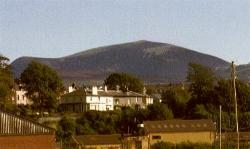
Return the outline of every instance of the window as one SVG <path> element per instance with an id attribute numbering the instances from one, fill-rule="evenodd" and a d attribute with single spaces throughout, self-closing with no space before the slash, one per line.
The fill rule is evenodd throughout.
<path id="1" fill-rule="evenodd" d="M 129 98 L 128 100 L 128 105 L 132 104 L 131 103 L 131 100 Z"/>
<path id="2" fill-rule="evenodd" d="M 152 136 L 152 139 L 161 139 L 161 136 Z"/>
<path id="3" fill-rule="evenodd" d="M 115 99 L 115 103 L 118 104 L 119 104 L 119 99 Z"/>

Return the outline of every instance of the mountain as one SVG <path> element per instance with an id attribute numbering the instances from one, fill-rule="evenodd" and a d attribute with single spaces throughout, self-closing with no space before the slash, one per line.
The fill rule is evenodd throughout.
<path id="1" fill-rule="evenodd" d="M 201 53 L 181 47 L 165 43 L 147 41 L 143 41 L 139 41 L 96 48 L 88 50 L 61 58 L 47 58 L 25 57 L 17 58 L 12 64 L 15 76 L 18 77 L 28 64 L 30 61 L 35 60 L 48 65 L 55 69 L 66 82 L 74 81 L 78 82 L 97 81 L 105 79 L 111 72 L 124 72 L 133 74 L 144 80 L 147 83 L 156 83 L 179 82 L 185 81 L 188 63 L 192 62 L 201 64 L 212 68 L 216 70 L 226 69 L 231 64 L 217 57 Z"/>

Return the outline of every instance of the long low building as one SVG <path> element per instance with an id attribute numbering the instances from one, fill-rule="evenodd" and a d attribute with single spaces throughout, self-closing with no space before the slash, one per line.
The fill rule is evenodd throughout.
<path id="1" fill-rule="evenodd" d="M 90 110 L 103 111 L 113 110 L 120 107 L 125 106 L 129 106 L 133 107 L 137 106 L 141 108 L 146 108 L 147 105 L 152 104 L 153 104 L 153 98 L 145 94 L 142 94 L 130 91 L 125 92 L 118 90 L 107 90 L 106 86 L 104 89 L 99 89 L 96 87 L 92 87 L 92 90 L 82 89 L 76 90 L 70 93 L 66 94 L 61 97 L 60 104 L 60 108 L 62 111 L 75 112 L 82 112 Z"/>
<path id="2" fill-rule="evenodd" d="M 0 110 L 0 149 L 51 149 L 55 149 L 56 145 L 55 130 L 51 128 L 45 126 L 33 121 L 25 119 L 19 116 L 14 115 Z"/>
<path id="3" fill-rule="evenodd" d="M 111 135 L 85 135 L 75 136 L 75 141 L 78 146 L 79 149 L 83 149 L 81 148 L 88 149 L 122 149 L 122 139 L 121 135 L 117 134 L 113 134 Z"/>
<path id="4" fill-rule="evenodd" d="M 210 120 L 204 119 L 200 119 L 202 120 L 176 120 L 156 121 L 145 121 L 144 124 L 145 131 L 149 138 L 148 142 L 150 146 L 156 143 L 161 141 L 173 143 L 175 144 L 184 142 L 201 143 L 207 143 L 211 144 L 214 143 L 215 137 L 215 128 L 213 122 Z"/>

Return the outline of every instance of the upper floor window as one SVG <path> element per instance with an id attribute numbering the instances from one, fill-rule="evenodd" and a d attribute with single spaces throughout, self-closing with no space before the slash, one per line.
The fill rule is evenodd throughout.
<path id="1" fill-rule="evenodd" d="M 119 104 L 119 99 L 115 99 L 115 103 L 118 104 Z"/>
<path id="2" fill-rule="evenodd" d="M 152 136 L 152 139 L 161 139 L 161 136 Z"/>

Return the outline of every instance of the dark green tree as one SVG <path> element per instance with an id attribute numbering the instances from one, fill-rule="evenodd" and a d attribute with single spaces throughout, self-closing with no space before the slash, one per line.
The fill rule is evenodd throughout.
<path id="1" fill-rule="evenodd" d="M 57 139 L 59 140 L 63 140 L 63 142 L 65 142 L 70 141 L 70 140 L 72 136 L 75 132 L 76 125 L 74 120 L 69 118 L 65 116 L 59 121 L 58 126 L 56 134 L 57 132 Z"/>
<path id="2" fill-rule="evenodd" d="M 205 107 L 206 110 L 206 106 L 209 102 L 210 104 L 212 99 L 213 101 L 214 95 L 214 84 L 215 78 L 212 70 L 209 68 L 199 64 L 191 63 L 190 63 L 188 68 L 188 72 L 187 81 L 191 83 L 190 86 L 189 90 L 191 94 L 191 99 L 188 101 L 186 111 L 188 113 L 188 117 L 191 118 L 195 111 L 195 108 L 197 104 L 203 104 Z M 201 113 L 205 113 L 206 111 L 201 112 Z M 201 111 L 201 108 L 199 108 L 200 109 Z"/>
<path id="3" fill-rule="evenodd" d="M 190 98 L 190 97 L 189 93 L 185 90 L 177 88 L 170 88 L 163 92 L 162 95 L 162 103 L 166 104 L 173 112 L 175 118 L 183 118 L 185 115 L 185 110 L 186 104 Z"/>
<path id="4" fill-rule="evenodd" d="M 131 91 L 142 93 L 143 91 L 143 84 L 141 80 L 131 75 L 124 73 L 112 73 L 105 79 L 104 83 L 109 89 L 113 89 L 115 90 L 118 85 L 123 92 L 130 90 Z"/>
<path id="5" fill-rule="evenodd" d="M 47 110 L 51 112 L 56 109 L 58 101 L 58 98 L 61 92 L 63 87 L 62 82 L 56 71 L 55 71 L 46 65 L 33 61 L 28 66 L 23 72 L 21 75 L 21 82 L 24 86 L 24 89 L 27 90 L 27 94 L 29 98 L 33 100 L 33 106 L 37 109 L 42 113 L 42 111 Z"/>
<path id="6" fill-rule="evenodd" d="M 187 81 L 191 83 L 190 87 L 189 89 L 192 95 L 192 98 L 194 98 L 198 100 L 203 100 L 206 95 L 206 93 L 212 90 L 213 88 L 213 84 L 215 80 L 215 78 L 212 70 L 209 68 L 199 64 L 191 63 L 190 62 L 188 69 Z"/>
<path id="7" fill-rule="evenodd" d="M 237 79 L 236 83 L 237 101 L 238 99 L 238 110 L 241 112 L 250 112 L 250 88 L 245 82 L 238 80 Z"/>
<path id="8" fill-rule="evenodd" d="M 173 115 L 172 110 L 168 108 L 168 106 L 162 103 L 156 102 L 152 103 L 154 104 L 148 106 L 147 109 L 148 111 L 147 120 L 163 120 L 172 119 L 173 117 Z"/>
<path id="9" fill-rule="evenodd" d="M 5 107 L 9 104 L 11 104 L 11 99 L 14 93 L 13 91 L 14 85 L 14 80 L 12 74 L 10 65 L 8 64 L 9 60 L 8 58 L 1 55 L 0 56 L 0 105 L 1 107 Z"/>

